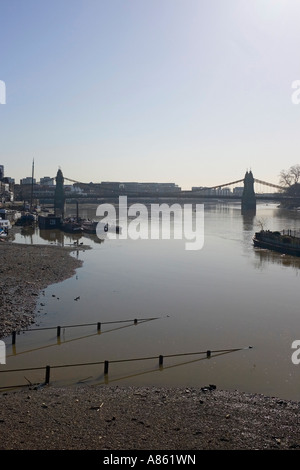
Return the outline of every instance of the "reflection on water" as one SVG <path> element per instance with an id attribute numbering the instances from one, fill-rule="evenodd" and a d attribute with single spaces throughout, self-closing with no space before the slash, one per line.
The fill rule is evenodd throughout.
<path id="1" fill-rule="evenodd" d="M 245 232 L 249 232 L 249 231 L 253 232 L 254 228 L 255 219 L 256 215 L 256 212 L 254 212 L 250 210 L 251 211 L 244 211 L 244 213 L 242 213 L 243 225 L 243 229 Z"/>
<path id="2" fill-rule="evenodd" d="M 274 263 L 280 265 L 284 267 L 295 268 L 297 275 L 300 268 L 300 258 L 298 257 L 273 252 L 269 250 L 263 249 L 259 249 L 255 248 L 254 251 L 255 255 L 254 266 L 259 269 L 263 269 L 269 265 L 270 263 Z"/>
<path id="3" fill-rule="evenodd" d="M 300 259 L 254 248 L 252 238 L 262 219 L 270 230 L 294 229 L 299 227 L 299 213 L 284 211 L 273 205 L 258 205 L 256 213 L 241 214 L 240 204 L 208 201 L 205 205 L 205 234 L 204 247 L 198 251 L 186 251 L 184 240 L 100 240 L 94 235 L 74 235 L 56 231 L 17 231 L 15 241 L 23 243 L 46 243 L 75 246 L 77 242 L 91 245 L 92 250 L 74 253 L 85 262 L 72 278 L 49 287 L 42 294 L 37 307 L 37 321 L 32 330 L 18 336 L 14 349 L 7 338 L 7 369 L 76 364 L 76 366 L 51 370 L 51 383 L 60 385 L 79 383 L 113 383 L 147 385 L 202 386 L 212 383 L 219 388 L 238 389 L 299 400 L 298 369 L 291 361 L 291 344 L 298 337 L 299 323 L 299 311 L 298 278 Z M 0 385 L 24 383 L 24 376 L 32 382 L 44 380 L 44 369 L 15 374 L 14 378 L 7 373 L 0 375 Z M 188 352 L 241 348 L 232 353 L 197 356 L 183 356 Z M 93 219 L 96 213 L 96 206 L 81 207 L 81 217 Z M 104 375 L 103 362 L 109 360 L 109 375 Z M 130 324 L 111 325 L 107 322 L 129 320 Z M 133 319 L 157 318 L 156 320 L 133 323 Z M 61 336 L 57 338 L 55 328 L 61 326 Z M 164 356 L 163 367 L 159 363 L 159 355 Z M 68 326 L 94 323 L 94 325 L 73 327 Z M 101 323 L 101 331 L 96 330 L 96 323 Z M 33 331 L 36 327 L 53 329 Z"/>
<path id="4" fill-rule="evenodd" d="M 66 233 L 58 229 L 46 230 L 42 230 L 36 227 L 14 227 L 13 231 L 10 235 L 11 240 L 17 243 L 34 244 L 53 244 L 63 246 L 70 246 L 78 244 L 83 238 L 83 234 L 79 233 Z M 93 234 L 84 233 L 84 239 L 88 240 L 92 243 L 99 244 L 105 241 L 105 233 L 103 233 L 103 237 L 99 238 L 97 235 Z"/>

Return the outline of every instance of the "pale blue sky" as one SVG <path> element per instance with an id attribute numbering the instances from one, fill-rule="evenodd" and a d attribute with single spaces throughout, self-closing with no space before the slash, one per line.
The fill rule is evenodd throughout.
<path id="1" fill-rule="evenodd" d="M 300 0 L 19 0 L 0 0 L 0 79 L 6 83 L 6 105 L 0 105 L 0 164 L 4 164 L 6 174 L 18 179 L 31 174 L 31 164 L 34 157 L 36 178 L 55 175 L 59 165 L 65 176 L 82 181 L 145 181 L 174 182 L 186 189 L 196 185 L 212 185 L 241 178 L 250 166 L 255 177 L 277 183 L 279 172 L 299 162 L 300 106 L 292 103 L 292 82 L 300 79 Z"/>

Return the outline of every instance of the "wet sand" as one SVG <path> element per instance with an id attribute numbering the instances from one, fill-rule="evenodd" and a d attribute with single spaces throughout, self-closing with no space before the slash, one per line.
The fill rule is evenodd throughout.
<path id="1" fill-rule="evenodd" d="M 51 386 L 38 390 L 26 390 L 0 395 L 0 450 L 181 450 L 300 450 L 299 413 L 299 403 L 246 393 L 190 388 L 150 388 L 99 386 L 85 386 L 59 389 Z"/>

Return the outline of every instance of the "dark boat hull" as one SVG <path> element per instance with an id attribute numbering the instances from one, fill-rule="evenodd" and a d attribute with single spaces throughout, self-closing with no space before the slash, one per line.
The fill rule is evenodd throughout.
<path id="1" fill-rule="evenodd" d="M 63 223 L 61 227 L 62 231 L 69 233 L 82 233 L 83 231 L 82 227 L 81 226 L 77 224 L 67 223 Z"/>
<path id="2" fill-rule="evenodd" d="M 91 223 L 84 223 L 82 224 L 83 232 L 91 234 L 96 234 L 102 232 L 100 231 L 106 232 L 117 233 L 117 234 L 121 233 L 121 227 L 117 225 L 117 226 L 106 224 L 102 224 L 98 222 L 95 222 Z"/>
<path id="3" fill-rule="evenodd" d="M 289 246 L 288 244 L 278 243 L 277 243 L 270 241 L 258 239 L 254 237 L 253 240 L 254 246 L 257 247 L 271 250 L 276 251 L 283 254 L 286 254 L 294 256 L 299 256 L 300 258 L 300 246 L 298 247 Z"/>

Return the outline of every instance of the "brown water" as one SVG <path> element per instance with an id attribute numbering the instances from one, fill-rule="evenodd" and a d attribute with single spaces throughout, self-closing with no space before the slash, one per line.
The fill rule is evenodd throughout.
<path id="1" fill-rule="evenodd" d="M 78 383 L 153 385 L 160 386 L 203 386 L 214 383 L 218 388 L 235 389 L 298 400 L 300 396 L 299 366 L 292 363 L 292 342 L 300 337 L 299 286 L 300 259 L 254 248 L 252 242 L 253 233 L 259 229 L 257 221 L 263 221 L 267 229 L 299 229 L 300 213 L 281 210 L 275 205 L 258 205 L 256 216 L 242 216 L 239 203 L 205 202 L 205 236 L 203 249 L 196 251 L 185 251 L 184 240 L 100 240 L 92 236 L 82 236 L 79 241 L 91 245 L 92 249 L 72 253 L 85 262 L 72 278 L 47 288 L 41 296 L 37 310 L 37 322 L 32 328 L 62 326 L 60 340 L 56 336 L 56 329 L 26 332 L 17 336 L 16 347 L 11 347 L 11 338 L 7 338 L 7 362 L 0 370 L 39 367 L 44 369 L 0 374 L 0 386 L 44 382 L 46 364 L 51 366 L 51 384 L 56 385 L 72 385 Z M 52 231 L 40 233 L 38 229 L 33 233 L 16 235 L 15 241 L 27 243 L 56 243 L 73 244 L 76 238 Z M 95 218 L 96 206 L 83 206 L 80 211 L 83 217 Z M 227 350 L 241 348 L 236 351 L 206 357 L 205 350 Z M 58 365 L 98 363 L 93 365 L 53 368 Z M 109 374 L 104 376 L 104 360 L 109 360 Z M 68 328 L 64 326 L 89 323 L 93 325 Z M 118 362 L 114 361 L 152 357 L 152 359 Z M 164 355 L 163 367 L 159 367 L 158 355 Z M 133 319 L 151 319 L 156 318 L 134 324 Z M 96 322 L 101 322 L 101 333 L 97 331 Z M 185 354 L 204 351 L 204 354 L 192 355 Z M 129 323 L 104 323 L 125 321 Z"/>

